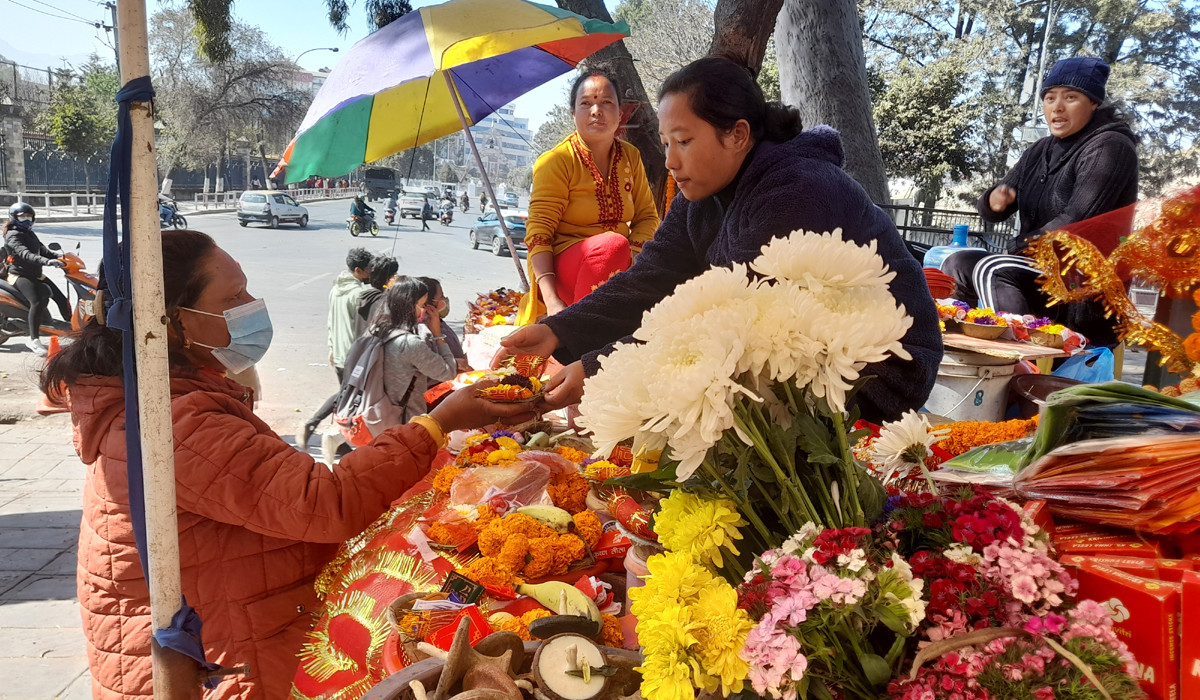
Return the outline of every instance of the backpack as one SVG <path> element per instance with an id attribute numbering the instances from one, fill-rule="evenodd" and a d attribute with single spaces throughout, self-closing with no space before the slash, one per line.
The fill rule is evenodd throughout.
<path id="1" fill-rule="evenodd" d="M 364 335 L 356 340 L 347 354 L 343 384 L 334 406 L 333 418 L 347 443 L 357 447 L 367 444 L 386 429 L 402 422 L 407 402 L 414 388 L 419 375 L 415 374 L 399 404 L 393 403 L 384 389 L 384 371 L 385 345 L 403 334 L 404 330 L 395 330 L 385 340 L 372 335 Z"/>

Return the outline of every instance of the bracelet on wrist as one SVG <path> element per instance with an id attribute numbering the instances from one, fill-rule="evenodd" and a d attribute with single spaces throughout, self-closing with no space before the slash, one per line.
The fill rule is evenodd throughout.
<path id="1" fill-rule="evenodd" d="M 410 419 L 408 423 L 419 425 L 425 429 L 437 445 L 439 450 L 443 448 L 447 445 L 448 441 L 445 431 L 437 419 L 428 414 L 421 414 Z"/>

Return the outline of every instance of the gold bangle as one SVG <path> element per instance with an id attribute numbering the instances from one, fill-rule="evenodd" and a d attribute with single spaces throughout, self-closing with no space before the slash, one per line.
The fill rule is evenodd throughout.
<path id="1" fill-rule="evenodd" d="M 409 423 L 419 425 L 426 429 L 440 450 L 448 444 L 448 439 L 444 430 L 441 425 L 435 418 L 428 414 L 421 414 L 410 419 Z"/>

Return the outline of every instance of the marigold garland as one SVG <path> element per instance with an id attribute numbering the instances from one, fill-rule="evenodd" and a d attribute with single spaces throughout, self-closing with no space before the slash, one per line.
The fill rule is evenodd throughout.
<path id="1" fill-rule="evenodd" d="M 447 465 L 438 471 L 432 482 L 432 488 L 436 491 L 447 494 L 449 493 L 454 479 L 466 470 L 451 465 Z"/>
<path id="2" fill-rule="evenodd" d="M 953 456 L 958 456 L 976 447 L 1022 438 L 1027 436 L 1037 429 L 1038 417 L 1027 419 L 1015 419 L 996 423 L 979 421 L 962 421 L 936 427 L 950 429 L 948 436 L 935 444 L 935 448 L 942 450 Z"/>
<path id="3" fill-rule="evenodd" d="M 557 454 L 578 465 L 583 463 L 588 459 L 589 455 L 581 450 L 564 445 L 560 445 L 554 450 Z"/>
<path id="4" fill-rule="evenodd" d="M 586 544 L 589 549 L 596 547 L 602 534 L 603 526 L 599 518 L 596 513 L 590 510 L 584 510 L 572 516 L 575 524 L 576 532 L 579 536 Z"/>
<path id="5" fill-rule="evenodd" d="M 510 619 L 502 621 L 495 626 L 496 631 L 507 631 L 515 633 L 524 641 L 534 641 L 529 630 L 529 624 L 538 619 L 551 616 L 552 612 L 542 608 L 538 608 L 526 612 L 518 617 L 515 616 Z"/>
<path id="6" fill-rule="evenodd" d="M 601 634 L 601 644 L 607 647 L 622 648 L 624 644 L 625 638 L 621 624 L 616 616 L 608 614 L 602 614 L 603 628 Z"/>
<path id="7" fill-rule="evenodd" d="M 454 546 L 470 542 L 475 535 L 475 531 L 471 524 L 463 521 L 448 522 L 438 521 L 430 525 L 426 533 L 429 538 L 441 545 Z"/>
<path id="8" fill-rule="evenodd" d="M 552 476 L 546 490 L 553 501 L 554 505 L 565 510 L 573 515 L 587 509 L 586 501 L 590 486 L 589 482 L 583 475 L 576 472 L 570 473 L 557 473 Z"/>

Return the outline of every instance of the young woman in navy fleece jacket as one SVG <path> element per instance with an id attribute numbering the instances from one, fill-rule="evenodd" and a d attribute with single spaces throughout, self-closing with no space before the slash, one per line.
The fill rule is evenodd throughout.
<path id="1" fill-rule="evenodd" d="M 797 111 L 767 102 L 747 68 L 725 58 L 705 58 L 686 66 L 668 78 L 659 93 L 659 132 L 666 150 L 666 163 L 680 190 L 652 241 L 648 242 L 633 266 L 562 312 L 510 335 L 504 342 L 506 352 L 554 355 L 568 366 L 548 382 L 544 408 L 566 407 L 579 401 L 584 377 L 598 370 L 598 358 L 638 328 L 644 312 L 673 292 L 677 285 L 715 266 L 752 261 L 769 240 L 800 230 L 823 232 L 842 227 L 844 238 L 862 245 L 875 240 L 878 252 L 896 275 L 890 290 L 915 321 L 902 341 L 913 360 L 890 359 L 870 366 L 862 372 L 875 376 L 857 396 L 865 419 L 876 421 L 897 419 L 904 411 L 921 407 L 931 391 L 943 352 L 937 314 L 918 262 L 907 251 L 891 220 L 842 169 L 843 153 L 838 133 L 825 126 L 801 133 Z"/>

